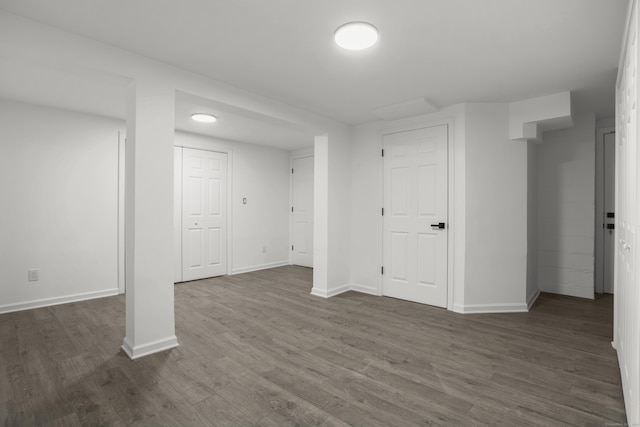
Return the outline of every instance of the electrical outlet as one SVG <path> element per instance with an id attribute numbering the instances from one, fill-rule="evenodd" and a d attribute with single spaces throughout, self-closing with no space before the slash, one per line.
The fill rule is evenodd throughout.
<path id="1" fill-rule="evenodd" d="M 28 281 L 32 282 L 33 281 L 38 281 L 39 279 L 39 269 L 34 269 L 36 268 L 32 269 L 28 269 Z"/>

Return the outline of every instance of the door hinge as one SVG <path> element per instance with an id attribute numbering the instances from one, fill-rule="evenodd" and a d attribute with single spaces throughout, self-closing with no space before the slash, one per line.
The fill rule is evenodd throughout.
<path id="1" fill-rule="evenodd" d="M 292 175 L 294 173 L 294 169 L 292 167 L 291 171 Z"/>
<path id="2" fill-rule="evenodd" d="M 385 267 L 381 266 L 381 273 L 383 276 L 384 272 L 384 268 Z"/>
<path id="3" fill-rule="evenodd" d="M 294 250 L 294 246 L 292 244 L 291 248 L 292 252 Z"/>
<path id="4" fill-rule="evenodd" d="M 382 208 L 381 211 L 382 216 L 384 216 L 384 208 Z"/>
<path id="5" fill-rule="evenodd" d="M 293 205 L 291 208 L 291 212 L 294 212 L 294 208 Z"/>
<path id="6" fill-rule="evenodd" d="M 384 149 L 382 149 L 381 152 L 381 156 L 384 157 Z"/>

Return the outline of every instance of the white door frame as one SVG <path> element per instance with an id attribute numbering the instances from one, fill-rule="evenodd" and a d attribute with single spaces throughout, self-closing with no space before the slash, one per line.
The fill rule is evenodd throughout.
<path id="1" fill-rule="evenodd" d="M 595 225 L 594 223 L 595 233 L 595 268 L 594 293 L 604 293 L 604 287 L 603 279 L 604 269 L 604 243 L 602 223 L 602 216 L 604 213 L 604 190 L 603 186 L 604 182 L 604 134 L 615 133 L 615 127 L 603 127 L 596 130 L 596 142 L 595 153 L 596 163 L 595 167 L 596 181 L 595 186 L 596 206 Z"/>
<path id="2" fill-rule="evenodd" d="M 183 147 L 174 146 L 173 183 L 174 198 L 173 215 L 174 237 L 174 275 L 173 280 L 175 284 L 183 281 L 183 264 L 182 241 L 182 216 L 183 204 L 182 200 L 183 164 Z M 179 198 L 180 202 L 176 202 Z"/>
<path id="3" fill-rule="evenodd" d="M 293 169 L 294 160 L 302 158 L 311 157 L 315 158 L 314 155 L 314 147 L 309 147 L 309 148 L 297 150 L 291 153 L 289 161 L 289 170 Z M 289 214 L 290 218 L 289 225 L 289 243 L 288 247 L 291 248 L 293 244 L 293 231 L 294 227 L 293 220 L 293 216 L 290 209 L 289 210 Z M 289 185 L 289 208 L 293 205 L 293 174 L 290 174 Z M 293 255 L 291 250 L 289 250 L 289 256 L 288 258 L 290 266 L 294 264 L 292 259 Z M 315 187 L 315 181 L 314 183 L 314 189 Z M 314 222 L 314 228 L 315 226 L 315 220 Z M 315 207 L 314 210 L 315 213 Z"/>
<path id="4" fill-rule="evenodd" d="M 233 267 L 233 230 L 232 226 L 233 208 L 232 178 L 233 176 L 233 150 L 229 149 L 221 149 L 203 148 L 202 146 L 180 145 L 173 146 L 181 150 L 185 148 L 213 152 L 222 153 L 227 155 L 227 217 L 226 221 L 227 233 L 227 240 L 226 244 L 227 256 L 227 275 L 233 274 L 232 265 Z M 182 227 L 180 227 L 180 247 L 182 247 Z M 178 189 L 176 186 L 176 191 L 180 191 L 180 200 L 182 200 L 182 186 Z M 180 218 L 179 223 L 182 224 L 182 209 L 180 209 Z M 180 276 L 182 279 L 182 269 L 180 272 Z M 174 194 L 174 202 L 175 200 L 176 194 Z M 182 254 L 182 248 L 179 253 Z M 177 221 L 175 217 L 173 221 Z M 178 243 L 174 242 L 174 246 Z M 177 233 L 175 235 L 177 238 Z"/>
<path id="5" fill-rule="evenodd" d="M 125 149 L 126 137 L 124 132 L 118 131 L 118 181 L 117 204 L 118 208 L 117 217 L 117 246 L 118 290 L 119 294 L 125 294 L 126 290 L 126 285 L 125 262 L 126 258 L 125 253 L 125 169 Z"/>
<path id="6" fill-rule="evenodd" d="M 455 170 L 454 145 L 455 147 L 454 121 L 453 117 L 421 122 L 403 126 L 386 128 L 379 131 L 377 146 L 378 146 L 378 171 L 381 209 L 384 204 L 384 159 L 382 155 L 384 134 L 385 135 L 442 125 L 447 125 L 448 133 L 448 166 L 448 213 L 447 226 L 448 230 L 447 277 L 447 310 L 453 310 L 454 304 L 454 246 L 456 229 L 455 214 L 455 203 L 454 184 Z M 383 266 L 384 254 L 384 222 L 382 214 L 380 214 L 378 227 L 380 243 L 382 242 L 379 256 L 380 266 Z M 378 280 L 378 286 L 377 295 L 383 296 L 383 278 L 381 273 Z"/>

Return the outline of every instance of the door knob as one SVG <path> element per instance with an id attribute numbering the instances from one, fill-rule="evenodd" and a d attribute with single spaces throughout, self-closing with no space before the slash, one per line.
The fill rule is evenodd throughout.
<path id="1" fill-rule="evenodd" d="M 436 224 L 431 224 L 431 226 L 432 228 L 445 229 L 445 224 L 444 222 L 440 222 Z"/>

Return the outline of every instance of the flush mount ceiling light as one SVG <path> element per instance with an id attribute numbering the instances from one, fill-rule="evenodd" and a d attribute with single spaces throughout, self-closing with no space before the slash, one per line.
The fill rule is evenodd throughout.
<path id="1" fill-rule="evenodd" d="M 334 38 L 337 45 L 348 50 L 361 50 L 369 48 L 377 42 L 378 38 L 378 31 L 374 25 L 364 22 L 350 22 L 341 26 L 335 31 Z"/>
<path id="2" fill-rule="evenodd" d="M 217 121 L 216 117 L 210 114 L 204 113 L 195 113 L 191 115 L 191 118 L 196 121 L 206 123 L 212 123 Z"/>

